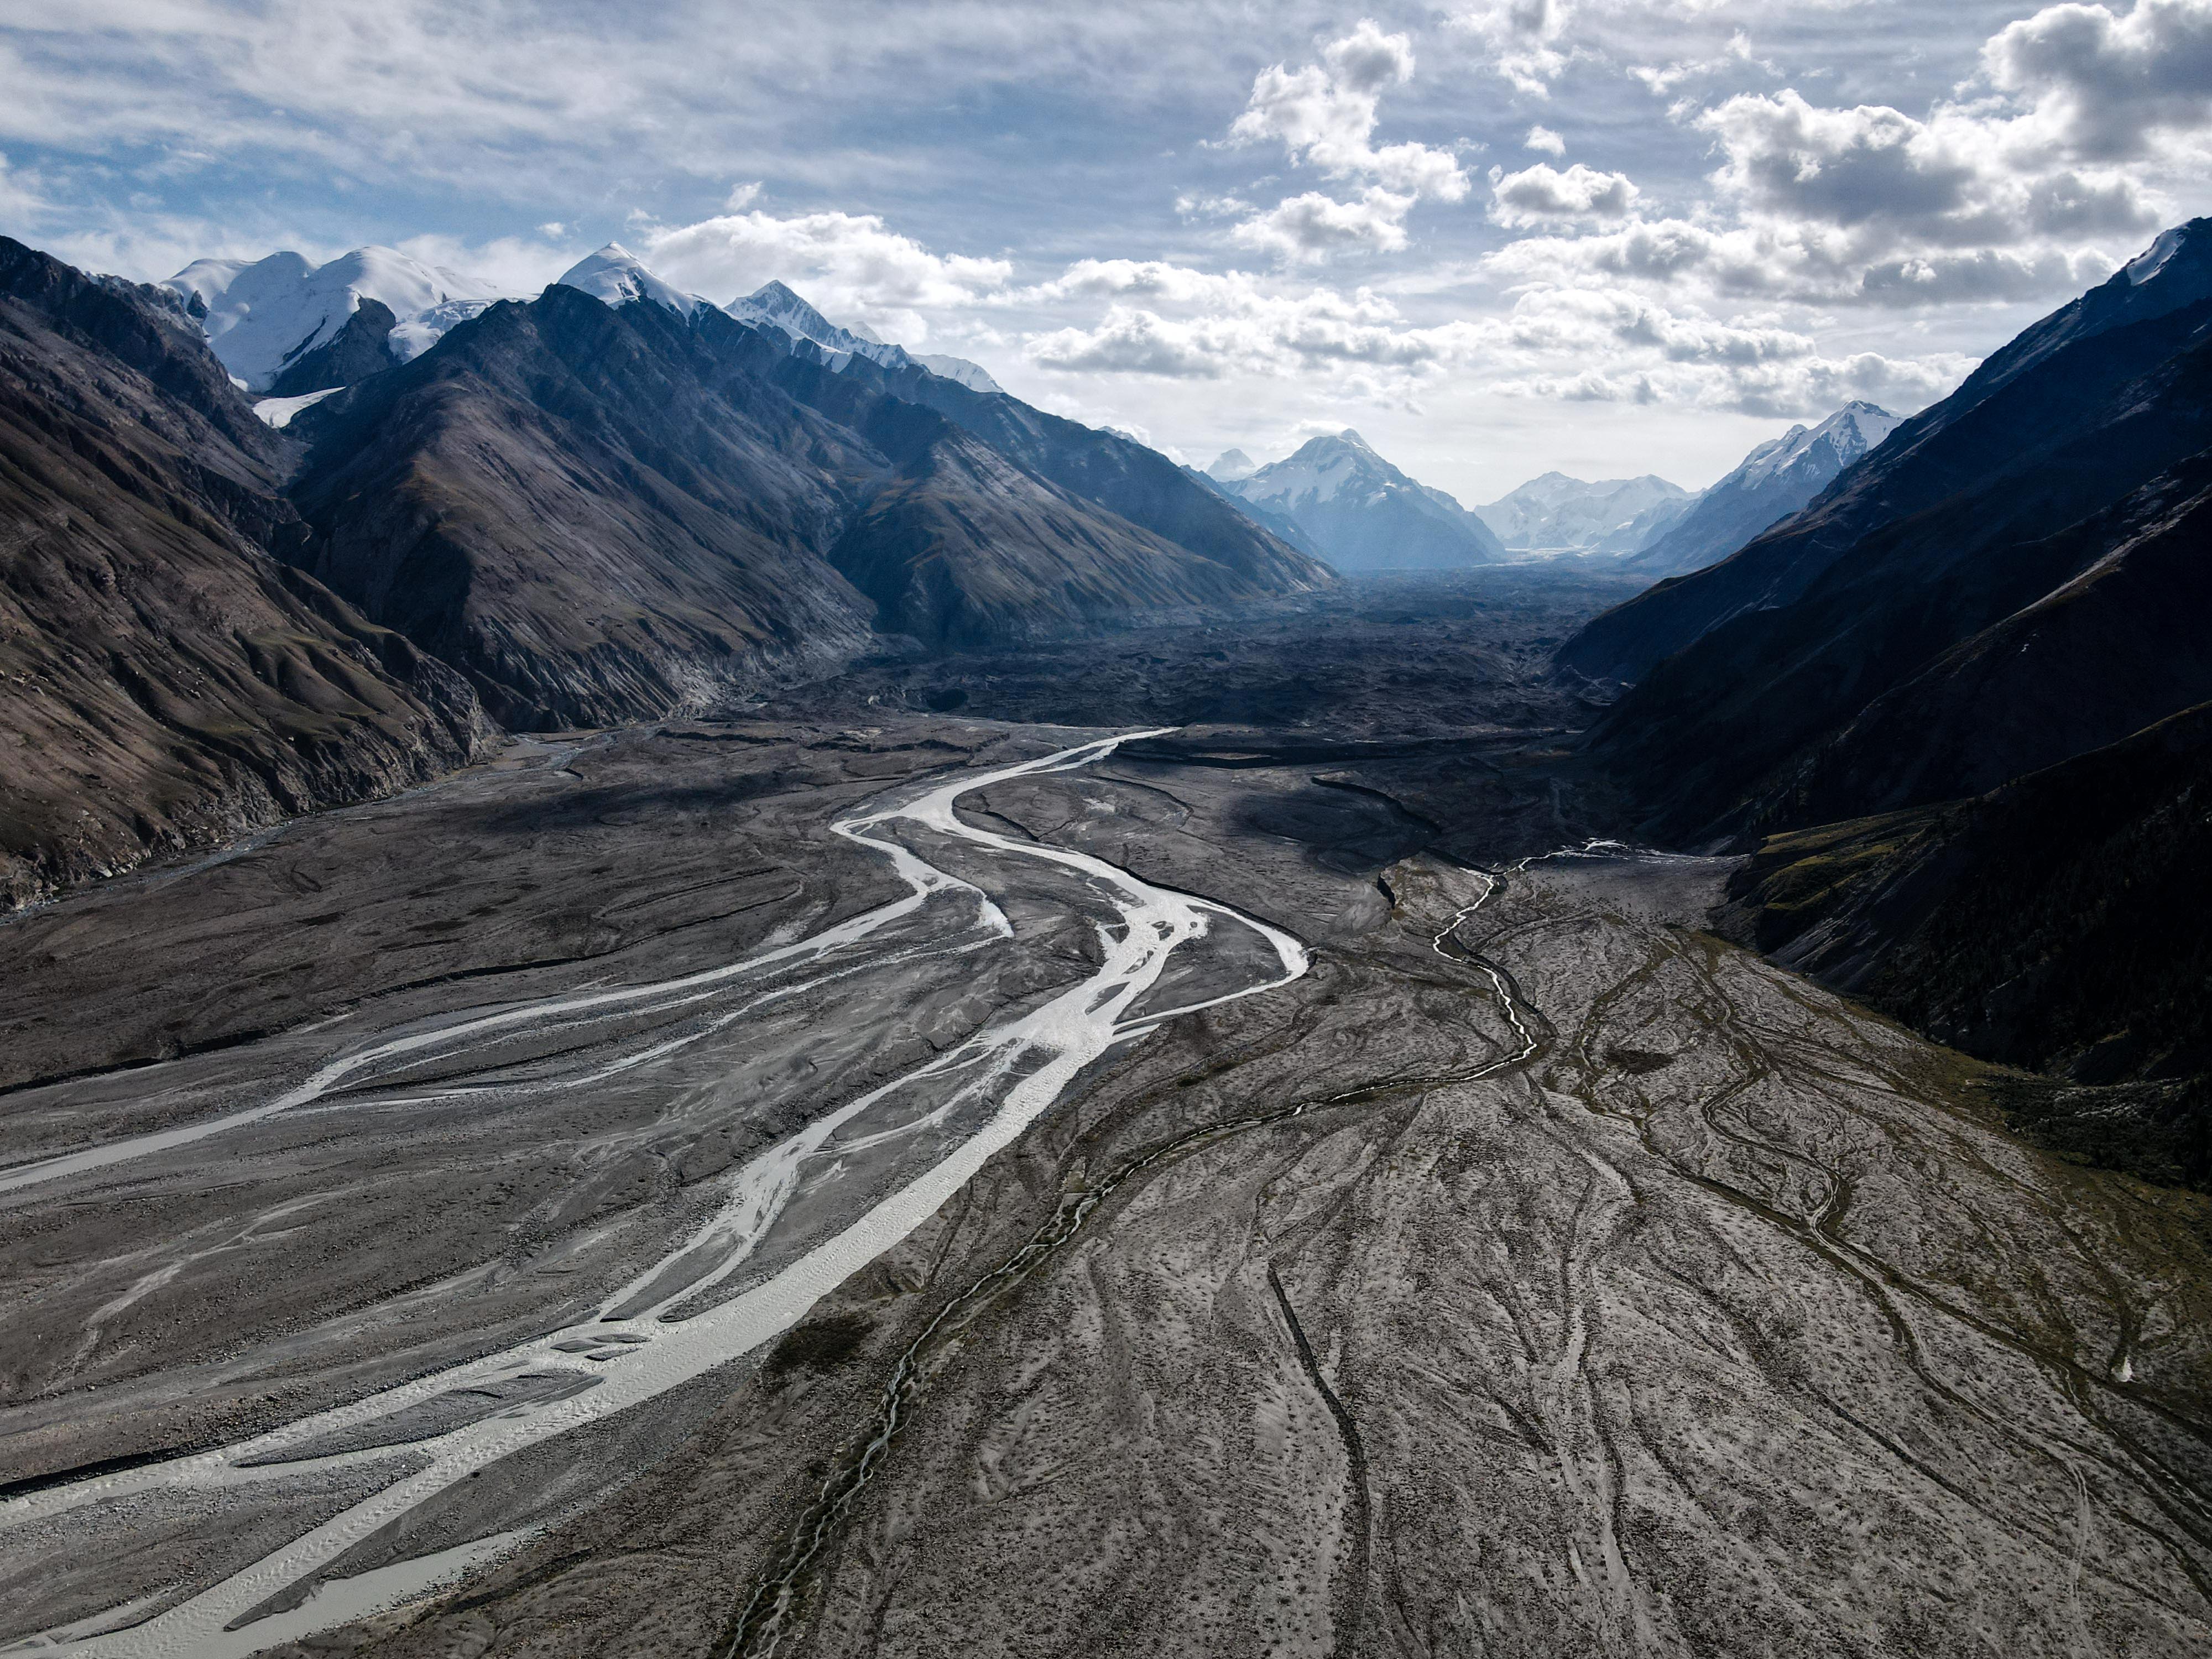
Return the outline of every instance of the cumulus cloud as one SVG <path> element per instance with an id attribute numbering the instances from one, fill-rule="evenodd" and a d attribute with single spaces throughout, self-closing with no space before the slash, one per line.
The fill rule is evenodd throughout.
<path id="1" fill-rule="evenodd" d="M 1972 368 L 1972 359 L 1946 353 L 1918 359 L 1863 353 L 1841 358 L 1825 356 L 1814 337 L 1768 319 L 1732 319 L 1665 306 L 1622 286 L 1537 287 L 1522 292 L 1508 313 L 1422 325 L 1368 289 L 1346 296 L 1321 287 L 1294 295 L 1267 291 L 1249 275 L 1220 276 L 1147 262 L 1088 262 L 1016 298 L 1094 295 L 1110 298 L 1105 316 L 1091 327 L 1063 327 L 1032 337 L 1024 351 L 1033 367 L 1060 373 L 1209 381 L 1262 376 L 1333 387 L 1336 394 L 1412 407 L 1419 387 L 1475 380 L 1502 395 L 1560 400 L 1655 403 L 1765 415 L 1819 416 L 1856 395 L 1912 410 L 1949 388 Z"/>
<path id="2" fill-rule="evenodd" d="M 396 243 L 398 250 L 424 264 L 477 276 L 503 292 L 524 297 L 539 293 L 587 250 L 577 243 L 569 227 L 556 223 L 539 227 L 537 238 L 506 237 L 473 243 L 449 236 L 426 234 Z"/>
<path id="3" fill-rule="evenodd" d="M 2059 3 L 2008 26 L 1988 41 L 1983 51 L 1984 70 L 1994 86 L 2034 103 L 2038 116 L 2070 154 L 2097 161 L 2121 161 L 2142 155 L 2160 132 L 2198 130 L 2212 123 L 2212 0 L 2138 0 L 2131 11 L 2120 17 L 2101 4 Z"/>
<path id="4" fill-rule="evenodd" d="M 1639 220 L 1591 234 L 1526 236 L 1484 259 L 1486 273 L 1509 283 L 1578 283 L 1601 276 L 1701 289 L 1718 297 L 1825 305 L 1860 303 L 1899 308 L 1935 304 L 2026 301 L 2080 289 L 2103 279 L 2118 261 L 2095 246 L 1893 250 L 1869 256 L 1861 238 L 1818 224 L 1763 222 L 1723 228 L 1681 219 Z"/>
<path id="5" fill-rule="evenodd" d="M 1556 157 L 1565 155 L 1565 142 L 1560 133 L 1540 125 L 1530 127 L 1523 141 L 1523 147 L 1528 149 L 1549 154 Z"/>
<path id="6" fill-rule="evenodd" d="M 1416 198 L 1376 186 L 1346 202 L 1316 191 L 1292 198 L 1233 227 L 1231 240 L 1293 261 L 1323 259 L 1347 251 L 1396 252 L 1408 243 L 1403 223 Z"/>
<path id="7" fill-rule="evenodd" d="M 1551 84 L 1564 72 L 1571 56 L 1559 44 L 1570 20 L 1569 0 L 1480 0 L 1480 3 L 1454 16 L 1455 23 L 1475 35 L 1492 55 L 1490 66 L 1523 94 L 1541 98 L 1549 96 Z"/>
<path id="8" fill-rule="evenodd" d="M 1317 259 L 1347 251 L 1393 252 L 1407 246 L 1404 219 L 1420 198 L 1462 201 L 1471 189 L 1467 175 L 1451 151 L 1411 141 L 1376 147 L 1373 141 L 1382 92 L 1410 79 L 1416 64 L 1408 36 L 1385 33 L 1370 18 L 1322 49 L 1322 62 L 1292 70 L 1278 63 L 1255 78 L 1247 106 L 1229 129 L 1231 145 L 1280 142 L 1293 161 L 1336 179 L 1370 181 L 1349 201 L 1310 191 L 1252 216 L 1233 228 L 1232 240 L 1291 260 Z"/>
<path id="9" fill-rule="evenodd" d="M 1607 175 L 1539 167 L 1492 174 L 1493 221 L 1531 234 L 1482 259 L 1485 275 L 1517 283 L 1627 280 L 1718 301 L 1753 299 L 1811 305 L 1853 303 L 1898 308 L 2050 299 L 2097 282 L 2177 213 L 2167 189 L 2203 166 L 2212 127 L 2212 0 L 2138 0 L 2128 9 L 2066 0 L 2002 28 L 1983 45 L 1977 76 L 1917 112 L 1878 102 L 1825 103 L 1794 87 L 1676 102 L 1669 118 L 1711 142 L 1717 158 L 1707 201 L 1674 216 L 1644 218 L 1642 203 L 1603 193 Z M 1719 56 L 1630 72 L 1659 92 L 1730 65 L 1763 67 L 1740 32 Z"/>
<path id="10" fill-rule="evenodd" d="M 1627 215 L 1640 192 L 1625 174 L 1595 170 L 1579 162 L 1562 171 L 1540 162 L 1516 173 L 1493 167 L 1491 176 L 1493 200 L 1490 216 L 1502 225 L 1518 228 L 1577 220 L 1619 220 Z"/>
<path id="11" fill-rule="evenodd" d="M 927 310 L 967 306 L 1005 286 L 1012 272 L 1006 259 L 934 253 L 874 216 L 826 211 L 781 218 L 755 209 L 677 227 L 653 227 L 643 238 L 645 256 L 655 270 L 681 286 L 717 299 L 735 298 L 772 279 L 784 281 L 833 315 L 864 321 L 915 342 L 927 336 Z"/>

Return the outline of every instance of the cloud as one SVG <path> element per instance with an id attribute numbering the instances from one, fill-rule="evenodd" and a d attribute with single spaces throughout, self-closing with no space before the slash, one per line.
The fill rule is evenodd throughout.
<path id="1" fill-rule="evenodd" d="M 1987 42 L 1982 54 L 1983 70 L 1995 87 L 2034 103 L 2039 118 L 2069 155 L 2096 161 L 2117 161 L 2143 155 L 2158 133 L 2198 131 L 2212 122 L 2212 0 L 2139 0 L 2125 16 L 2117 16 L 2103 4 L 2059 3 L 2008 26 Z"/>
<path id="2" fill-rule="evenodd" d="M 643 238 L 645 256 L 656 270 L 684 287 L 720 299 L 738 297 L 772 279 L 785 281 L 831 315 L 859 319 L 915 342 L 927 337 L 926 311 L 971 305 L 1007 284 L 1012 266 L 1005 259 L 933 253 L 907 235 L 890 230 L 878 216 L 828 211 L 780 218 L 756 209 L 681 226 L 652 228 Z"/>
<path id="3" fill-rule="evenodd" d="M 1543 162 L 1510 174 L 1493 167 L 1491 177 L 1493 197 L 1491 217 L 1502 225 L 1520 228 L 1572 220 L 1618 220 L 1627 215 L 1640 192 L 1625 174 L 1594 170 L 1578 162 L 1561 172 Z"/>
<path id="4" fill-rule="evenodd" d="M 1748 33 L 1737 29 L 1719 54 L 1707 58 L 1674 61 L 1663 68 L 1647 65 L 1632 66 L 1628 72 L 1656 94 L 1666 96 L 1684 82 L 1738 70 L 1744 64 L 1754 64 L 1771 75 L 1782 72 L 1776 64 L 1754 58 Z"/>
<path id="5" fill-rule="evenodd" d="M 1564 71 L 1571 56 L 1558 46 L 1571 18 L 1568 0 L 1481 0 L 1481 3 L 1453 17 L 1455 24 L 1475 35 L 1492 55 L 1491 67 L 1525 95 L 1548 98 L 1551 85 Z"/>
<path id="6" fill-rule="evenodd" d="M 1523 142 L 1523 147 L 1528 149 L 1549 154 L 1556 157 L 1564 155 L 1565 144 L 1560 134 L 1540 125 L 1530 126 Z"/>
<path id="7" fill-rule="evenodd" d="M 2045 234 L 2135 235 L 2155 228 L 2161 216 L 2137 179 L 2107 169 L 2033 167 L 2016 123 L 1946 106 L 1923 121 L 1887 106 L 1817 108 L 1792 89 L 1778 94 L 1740 94 L 1696 118 L 1695 125 L 1717 137 L 1727 160 L 1713 182 L 1755 213 L 1864 233 L 1865 253 L 1888 252 L 1888 241 L 1907 238 L 1937 247 L 2003 246 Z"/>
<path id="8" fill-rule="evenodd" d="M 1066 328 L 1044 334 L 1030 342 L 1024 353 L 1039 368 L 1063 371 L 1147 374 L 1178 378 L 1218 378 L 1231 370 L 1231 356 L 1191 325 L 1172 324 L 1149 311 L 1117 305 L 1110 307 L 1104 320 L 1090 331 Z"/>
<path id="9" fill-rule="evenodd" d="M 28 233 L 45 218 L 49 210 L 36 173 L 13 167 L 5 154 L 0 154 L 0 226 L 13 233 Z"/>
<path id="10" fill-rule="evenodd" d="M 474 244 L 450 236 L 427 234 L 409 238 L 397 244 L 398 250 L 422 263 L 480 277 L 506 293 L 526 297 L 537 295 L 587 251 L 564 225 L 540 226 L 538 240 L 507 236 Z"/>
<path id="11" fill-rule="evenodd" d="M 1345 251 L 1394 252 L 1407 246 L 1404 219 L 1419 199 L 1463 200 L 1471 190 L 1468 176 L 1451 151 L 1410 141 L 1377 147 L 1373 143 L 1382 93 L 1410 79 L 1416 64 L 1407 35 L 1385 33 L 1372 19 L 1365 19 L 1352 33 L 1325 46 L 1320 64 L 1292 70 L 1278 63 L 1256 76 L 1245 109 L 1231 126 L 1227 143 L 1236 146 L 1280 142 L 1296 164 L 1312 167 L 1330 179 L 1369 181 L 1357 197 L 1346 201 L 1310 191 L 1251 216 L 1232 228 L 1231 240 L 1291 260 L 1321 259 Z"/>
<path id="12" fill-rule="evenodd" d="M 1139 306 L 1116 301 L 1092 329 L 1063 328 L 1031 338 L 1024 351 L 1030 361 L 1042 368 L 1194 379 L 1217 379 L 1237 374 L 1298 378 L 1349 369 L 1387 371 L 1394 382 L 1464 356 L 1483 336 L 1484 325 L 1458 321 L 1425 329 L 1408 326 L 1390 304 L 1364 288 L 1348 296 L 1324 288 L 1292 295 L 1265 293 L 1252 278 L 1218 279 L 1192 272 L 1188 282 L 1148 281 L 1145 286 L 1155 305 Z M 1164 316 L 1164 309 L 1181 309 L 1190 314 Z"/>
<path id="13" fill-rule="evenodd" d="M 1292 261 L 1321 260 L 1347 251 L 1395 252 L 1405 248 L 1408 240 L 1402 224 L 1415 198 L 1373 186 L 1352 201 L 1340 201 L 1316 191 L 1292 198 L 1233 227 L 1231 240 Z"/>
<path id="14" fill-rule="evenodd" d="M 1671 218 L 1631 222 L 1595 234 L 1524 237 L 1483 259 L 1482 268 L 1490 277 L 1510 283 L 1575 283 L 1601 276 L 1701 289 L 1717 297 L 1827 305 L 1857 303 L 1900 309 L 1932 304 L 2015 302 L 2079 290 L 2102 280 L 2119 262 L 2096 246 L 1902 250 L 1868 253 L 1863 240 L 1829 227 L 1777 222 L 1751 223 L 1727 228 Z"/>

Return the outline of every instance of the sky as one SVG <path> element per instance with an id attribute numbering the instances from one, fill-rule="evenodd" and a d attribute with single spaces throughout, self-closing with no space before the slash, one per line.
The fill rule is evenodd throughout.
<path id="1" fill-rule="evenodd" d="M 1203 465 L 1230 446 L 1263 461 L 1347 426 L 1415 477 L 1481 502 L 1547 469 L 1593 478 L 1653 472 L 1701 488 L 1758 442 L 1861 397 L 1906 414 L 1946 394 L 1981 357 L 2212 200 L 2212 0 L 2027 4 L 1951 0 L 1462 0 L 1435 6 L 1037 0 L 630 6 L 497 0 L 0 0 L 0 230 L 83 266 L 156 281 L 195 258 L 296 250 L 317 260 L 377 242 L 528 295 L 611 239 L 681 286 L 724 302 L 773 278 L 888 339 L 979 361 L 1016 395 Z"/>

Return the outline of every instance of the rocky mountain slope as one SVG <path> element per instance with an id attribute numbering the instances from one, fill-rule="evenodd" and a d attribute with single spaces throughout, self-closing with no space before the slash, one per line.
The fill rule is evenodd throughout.
<path id="1" fill-rule="evenodd" d="M 1784 435 L 1755 447 L 1736 468 L 1703 492 L 1678 515 L 1659 524 L 1631 554 L 1630 568 L 1656 575 L 1678 574 L 1702 568 L 1729 556 L 1764 530 L 1805 507 L 1845 469 L 1877 446 L 1899 425 L 1899 418 L 1869 403 L 1853 402 L 1811 428 L 1795 425 Z"/>
<path id="2" fill-rule="evenodd" d="M 1150 610 L 1301 590 L 1328 577 L 1147 449 L 907 367 L 892 373 L 867 359 L 832 360 L 671 289 L 616 252 L 598 255 L 533 302 L 495 307 L 419 360 L 295 417 L 313 447 L 295 491 L 316 532 L 312 568 L 369 611 L 467 669 L 501 720 L 523 726 L 615 722 L 714 702 L 827 670 L 869 646 L 872 625 L 938 647 L 1000 642 Z"/>
<path id="3" fill-rule="evenodd" d="M 2212 221 L 2197 220 L 1992 356 L 1953 397 L 1907 422 L 1812 505 L 1717 567 L 1657 587 L 1593 621 L 1559 653 L 1567 667 L 1637 680 L 1595 732 L 1590 748 L 1628 793 L 1650 832 L 1689 841 L 1769 836 L 1739 894 L 1745 934 L 1975 1052 L 2103 1082 L 2212 1076 L 2204 1036 L 2187 1011 L 2203 969 L 2193 929 L 2173 923 L 2203 908 L 2191 858 L 2203 812 L 2203 707 L 2212 696 Z"/>
<path id="4" fill-rule="evenodd" d="M 288 457 L 198 339 L 196 324 L 168 293 L 86 276 L 17 243 L 0 238 L 0 901 L 15 904 L 69 883 L 285 816 L 402 787 L 463 761 L 483 728 L 474 701 L 461 678 L 286 562 L 306 531 L 277 486 Z"/>
<path id="5" fill-rule="evenodd" d="M 384 792 L 459 763 L 486 731 L 630 721 L 720 704 L 832 669 L 896 634 L 933 647 L 1012 641 L 1141 614 L 1313 589 L 1330 575 L 1156 453 L 936 375 L 904 356 L 890 368 L 741 323 L 606 250 L 533 301 L 480 305 L 403 363 L 396 307 L 322 272 L 246 267 L 181 294 L 95 279 L 8 244 L 9 556 L 0 593 L 8 617 L 10 781 L 5 812 L 6 890 L 15 898 L 283 814 Z M 237 361 L 288 393 L 253 407 L 203 335 L 216 316 Z"/>
<path id="6" fill-rule="evenodd" d="M 1638 680 L 1597 733 L 1597 745 L 1644 788 L 1655 822 L 1686 835 L 1758 823 L 1783 827 L 1978 793 L 2019 770 L 2099 746 L 2211 695 L 2201 647 L 2176 635 L 2203 612 L 2200 498 L 2212 436 L 2212 297 L 2176 306 L 2156 289 L 2171 275 L 2184 294 L 2198 263 L 2212 264 L 2212 222 L 2200 221 L 2159 276 L 2138 285 L 2124 272 L 1994 356 L 1955 395 L 1911 421 L 1814 503 L 1717 567 L 1657 587 L 1595 620 L 1560 649 L 1559 661 L 1586 674 Z M 2010 685 L 2033 702 L 2005 708 Z M 2052 714 L 2039 731 L 2029 708 Z"/>
<path id="7" fill-rule="evenodd" d="M 2212 898 L 2212 704 L 2199 704 L 2118 743 L 2016 780 L 1976 799 L 1772 836 L 1734 879 L 1729 931 L 1954 1046 L 2059 1075 L 2072 1087 L 2016 1090 L 2008 1104 L 2038 1137 L 2155 1179 L 2212 1186 L 2212 1025 L 2203 989 L 2212 979 L 2212 948 L 2201 925 Z"/>
<path id="8" fill-rule="evenodd" d="M 1462 568 L 1501 560 L 1505 550 L 1489 526 L 1443 491 L 1420 483 L 1378 456 L 1355 431 L 1312 439 L 1291 456 L 1235 479 L 1212 474 L 1226 490 L 1296 522 L 1331 563 L 1342 571 Z"/>
<path id="9" fill-rule="evenodd" d="M 1473 509 L 1508 549 L 1601 549 L 1636 522 L 1651 523 L 1655 514 L 1688 510 L 1692 494 L 1655 475 L 1591 482 L 1551 471 L 1532 479 L 1496 501 Z"/>
<path id="10" fill-rule="evenodd" d="M 861 482 L 890 470 L 881 452 L 761 383 L 781 354 L 707 307 L 696 313 L 705 333 L 657 303 L 609 307 L 574 285 L 555 284 L 536 301 L 495 307 L 416 362 L 301 413 L 290 429 L 312 443 L 293 492 L 313 533 L 301 560 L 368 613 L 467 672 L 496 719 L 511 727 L 594 725 L 647 717 L 832 666 L 866 646 L 869 606 L 824 561 Z"/>

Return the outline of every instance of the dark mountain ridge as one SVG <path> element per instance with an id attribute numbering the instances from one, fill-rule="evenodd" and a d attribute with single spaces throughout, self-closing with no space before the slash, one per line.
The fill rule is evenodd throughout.
<path id="1" fill-rule="evenodd" d="M 373 625 L 313 578 L 288 564 L 307 533 L 278 484 L 291 457 L 207 353 L 173 295 L 82 273 L 15 242 L 0 238 L 0 898 L 16 904 L 69 884 L 287 816 L 398 788 L 465 761 L 486 728 L 465 682 L 397 634 Z"/>
<path id="2" fill-rule="evenodd" d="M 2192 614 L 2202 577 L 2181 553 L 2195 533 L 2193 457 L 2212 442 L 2212 299 L 2124 319 L 2105 303 L 2100 325 L 2017 363 L 2009 347 L 1958 395 L 1911 421 L 1805 510 L 1713 568 L 1659 586 L 1594 621 L 1559 651 L 1560 664 L 1588 675 L 1637 681 L 1594 734 L 1593 745 L 1632 783 L 1656 830 L 1692 838 L 1955 797 L 1989 787 L 2021 764 L 2044 764 L 2103 744 L 2203 696 L 2198 653 L 2182 648 L 2152 664 L 2057 623 L 2083 612 L 2057 590 L 2117 556 L 2144 617 Z M 2038 676 L 2076 696 L 2062 741 L 1977 750 L 1962 709 L 1943 704 L 1968 684 L 1964 665 L 1992 655 L 2024 627 L 2039 629 Z M 1887 750 L 1846 728 L 1888 693 L 1876 720 L 1897 738 Z M 2159 683 L 2129 698 L 2102 694 L 2115 673 Z M 2211 237 L 2198 235 L 2175 258 L 2212 260 Z M 2117 594 L 2118 570 L 2107 570 L 2098 591 Z"/>
<path id="3" fill-rule="evenodd" d="M 2212 1033 L 2203 1016 L 2207 733 L 2212 720 L 2212 220 L 2167 232 L 2148 254 L 1995 353 L 1950 398 L 1907 422 L 1809 506 L 1717 567 L 1656 588 L 1592 622 L 1559 653 L 1565 668 L 1633 680 L 1587 741 L 1651 835 L 1756 849 L 1735 884 L 1731 932 L 1968 1051 L 2065 1078 L 2019 1097 L 2037 1133 L 2059 1145 L 2161 1177 L 2212 1182 Z"/>
<path id="4" fill-rule="evenodd" d="M 912 368 L 888 371 L 863 358 L 832 368 L 820 351 L 702 307 L 687 316 L 645 299 L 614 307 L 558 284 L 532 302 L 503 302 L 457 327 L 416 362 L 315 406 L 296 425 L 312 447 L 293 490 L 315 532 L 310 566 L 368 611 L 466 668 L 500 719 L 514 725 L 605 724 L 702 705 L 827 672 L 872 645 L 872 627 L 939 648 L 1004 642 L 1154 611 L 1303 590 L 1328 577 L 1147 450 Z"/>
<path id="5" fill-rule="evenodd" d="M 1330 574 L 1152 452 L 928 373 L 856 358 L 833 368 L 813 344 L 745 325 L 709 307 L 607 303 L 569 286 L 483 309 L 404 366 L 392 362 L 387 307 L 368 300 L 323 344 L 289 367 L 304 385 L 359 376 L 273 432 L 237 390 L 175 292 L 88 276 L 15 243 L 0 244 L 0 515 L 10 528 L 0 581 L 11 767 L 0 818 L 5 892 L 14 900 L 278 817 L 389 791 L 461 763 L 491 730 L 611 724 L 712 709 L 836 668 L 898 635 L 932 650 L 1012 641 L 1322 586 Z"/>

